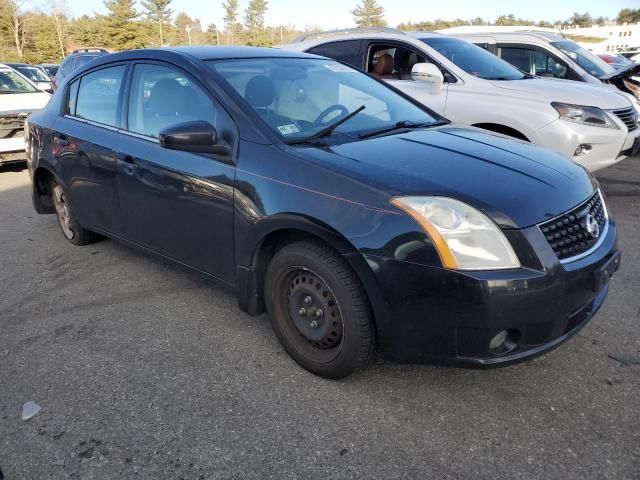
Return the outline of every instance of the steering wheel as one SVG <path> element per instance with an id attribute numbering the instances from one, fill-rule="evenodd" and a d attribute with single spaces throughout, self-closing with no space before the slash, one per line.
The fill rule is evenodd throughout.
<path id="1" fill-rule="evenodd" d="M 328 116 L 328 114 L 338 110 L 341 113 L 337 116 L 340 117 L 349 114 L 348 109 L 343 105 L 339 104 L 335 104 L 330 106 L 321 112 L 317 117 L 314 122 L 316 124 L 322 124 L 327 122 L 321 122 L 324 118 Z"/>

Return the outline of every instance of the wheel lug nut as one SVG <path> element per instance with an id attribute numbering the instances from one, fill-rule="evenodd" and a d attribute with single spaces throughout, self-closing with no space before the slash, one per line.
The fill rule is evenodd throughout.
<path id="1" fill-rule="evenodd" d="M 299 315 L 303 316 L 307 313 L 305 308 L 300 308 L 298 312 L 299 314 Z"/>
<path id="2" fill-rule="evenodd" d="M 304 299 L 304 303 L 305 305 L 309 305 L 312 301 L 312 297 L 310 296 L 306 296 Z"/>
<path id="3" fill-rule="evenodd" d="M 309 325 L 311 328 L 315 328 L 314 329 L 318 327 L 318 323 L 314 320 L 315 321 L 311 321 Z"/>
<path id="4" fill-rule="evenodd" d="M 322 317 L 323 315 L 323 311 L 321 309 L 317 309 L 315 313 L 315 316 L 318 317 Z"/>

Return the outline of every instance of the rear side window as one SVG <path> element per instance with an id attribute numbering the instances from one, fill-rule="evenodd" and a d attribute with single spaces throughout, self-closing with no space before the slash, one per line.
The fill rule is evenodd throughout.
<path id="1" fill-rule="evenodd" d="M 363 58 L 361 50 L 362 40 L 346 40 L 343 41 L 327 43 L 310 49 L 308 52 L 313 54 L 330 58 L 341 61 L 358 69 L 363 69 Z"/>
<path id="2" fill-rule="evenodd" d="M 75 114 L 76 117 L 92 121 L 109 126 L 118 126 L 119 94 L 125 71 L 125 65 L 118 65 L 120 66 L 111 67 L 98 70 L 81 77 L 77 95 Z"/>

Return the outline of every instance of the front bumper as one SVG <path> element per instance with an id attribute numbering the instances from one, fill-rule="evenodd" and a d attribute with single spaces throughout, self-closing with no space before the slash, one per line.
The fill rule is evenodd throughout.
<path id="1" fill-rule="evenodd" d="M 460 272 L 364 255 L 373 271 L 382 301 L 373 302 L 380 351 L 385 357 L 398 362 L 424 363 L 479 368 L 505 366 L 538 356 L 558 346 L 579 331 L 596 313 L 603 303 L 608 291 L 607 278 L 619 268 L 615 223 L 611 221 L 606 237 L 596 251 L 578 261 L 561 264 L 536 226 L 508 234 L 521 239 L 516 244 L 530 244 L 539 259 L 529 258 L 520 269 L 485 272 Z M 490 340 L 503 329 L 515 334 L 517 343 L 504 353 L 497 354 L 489 349 Z M 602 268 L 606 265 L 608 269 L 603 276 Z"/>
<path id="2" fill-rule="evenodd" d="M 26 160 L 25 142 L 24 137 L 16 137 L 12 138 L 0 139 L 0 165 L 16 162 L 21 162 Z"/>
<path id="3" fill-rule="evenodd" d="M 630 133 L 622 123 L 618 129 L 596 127 L 574 123 L 558 119 L 535 132 L 535 138 L 530 139 L 535 143 L 552 150 L 558 151 L 568 158 L 577 162 L 592 172 L 611 166 L 629 156 L 634 146 L 640 143 L 640 127 Z M 574 155 L 579 145 L 588 145 L 592 148 L 589 153 L 581 156 Z"/>

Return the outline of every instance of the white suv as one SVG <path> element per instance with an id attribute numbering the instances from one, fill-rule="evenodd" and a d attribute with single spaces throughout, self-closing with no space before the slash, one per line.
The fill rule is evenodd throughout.
<path id="1" fill-rule="evenodd" d="M 605 84 L 625 92 L 638 109 L 640 100 L 640 64 L 631 65 L 621 70 L 617 70 L 593 53 L 571 40 L 555 33 L 533 31 L 519 31 L 515 32 L 497 32 L 453 34 L 451 35 L 471 42 L 491 52 L 525 72 L 539 76 L 579 81 L 597 85 Z"/>
<path id="2" fill-rule="evenodd" d="M 491 53 L 466 41 L 433 33 L 411 33 L 380 31 L 355 32 L 345 31 L 320 34 L 304 37 L 280 48 L 312 53 L 339 60 L 385 81 L 451 120 L 504 134 L 558 151 L 593 171 L 609 166 L 640 150 L 640 131 L 637 112 L 628 99 L 619 92 L 605 87 L 531 76 L 523 73 Z"/>

